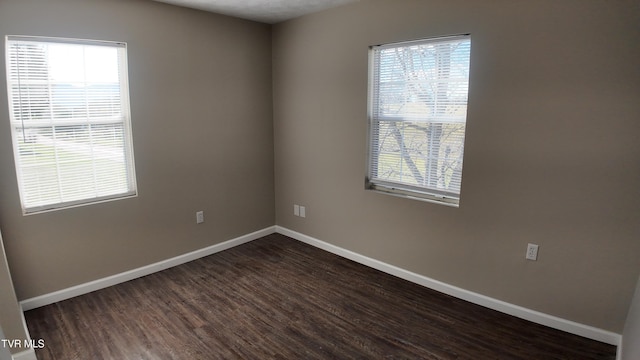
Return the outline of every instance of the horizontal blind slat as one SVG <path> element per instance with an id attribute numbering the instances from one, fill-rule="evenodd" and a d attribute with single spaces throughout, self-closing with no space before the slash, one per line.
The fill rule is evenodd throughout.
<path id="1" fill-rule="evenodd" d="M 461 186 L 468 90 L 470 43 L 468 35 L 440 40 L 434 39 L 372 47 L 371 108 L 371 128 L 369 181 L 375 183 L 396 184 L 413 189 L 458 197 Z"/>
<path id="2" fill-rule="evenodd" d="M 50 39 L 9 37 L 7 43 L 7 65 L 11 128 L 16 154 L 16 164 L 24 212 L 29 212 L 95 201 L 114 196 L 135 194 L 135 179 L 131 149 L 131 139 L 127 105 L 126 72 L 126 47 L 121 43 L 110 43 L 63 39 Z"/>

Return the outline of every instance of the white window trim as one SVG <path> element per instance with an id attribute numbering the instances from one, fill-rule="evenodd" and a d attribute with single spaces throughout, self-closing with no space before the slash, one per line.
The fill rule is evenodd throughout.
<path id="1" fill-rule="evenodd" d="M 116 200 L 137 197 L 138 193 L 135 169 L 135 159 L 133 145 L 133 132 L 131 122 L 128 73 L 127 50 L 127 44 L 123 42 L 96 40 L 49 37 L 16 35 L 6 35 L 5 40 L 5 46 L 8 104 L 16 173 L 23 216 L 31 215 L 58 210 L 108 202 Z M 118 61 L 122 70 L 119 77 L 122 114 L 124 118 L 120 121 L 115 119 L 105 118 L 88 122 L 90 124 L 122 123 L 124 133 L 124 156 L 128 165 L 127 180 L 129 184 L 130 191 L 112 195 L 56 203 L 38 206 L 25 206 L 24 194 L 20 164 L 18 144 L 14 137 L 14 128 L 16 122 L 22 123 L 22 121 L 14 119 L 14 110 L 11 96 L 12 92 L 8 69 L 10 62 L 10 55 L 8 49 L 9 41 L 20 41 L 47 42 L 61 44 L 72 44 L 123 48 L 125 52 L 120 52 Z M 78 123 L 70 120 L 69 125 Z"/>
<path id="2" fill-rule="evenodd" d="M 392 43 L 370 46 L 369 51 L 368 74 L 368 88 L 367 107 L 368 111 L 367 162 L 367 173 L 365 177 L 365 189 L 384 194 L 404 198 L 443 205 L 457 208 L 460 204 L 460 194 L 455 194 L 404 184 L 381 180 L 372 180 L 372 175 L 374 171 L 373 147 L 376 128 L 374 116 L 374 99 L 376 96 L 374 93 L 374 82 L 373 80 L 376 75 L 375 58 L 374 52 L 376 49 L 395 48 L 401 46 L 409 46 L 412 44 L 424 44 L 430 42 L 437 42 L 449 40 L 454 40 L 460 38 L 471 39 L 470 34 L 464 34 L 460 35 L 446 36 L 441 37 Z M 381 116 L 377 120 L 392 120 L 392 118 Z M 466 128 L 465 130 L 465 142 L 466 140 Z"/>

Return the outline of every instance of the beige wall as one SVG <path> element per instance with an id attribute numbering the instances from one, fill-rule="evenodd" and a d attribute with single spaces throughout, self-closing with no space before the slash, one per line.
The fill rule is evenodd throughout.
<path id="1" fill-rule="evenodd" d="M 356 252 L 471 291 L 570 320 L 621 333 L 640 268 L 640 191 L 640 140 L 640 83 L 639 10 L 638 1 L 531 0 L 370 0 L 276 25 L 273 38 L 276 210 L 277 224 Z M 458 209 L 365 191 L 367 124 L 367 51 L 369 45 L 470 32 L 472 39 L 470 92 L 461 204 Z M 538 262 L 523 259 L 528 241 L 540 245 Z M 293 203 L 307 206 L 307 218 L 293 217 Z"/>
<path id="2" fill-rule="evenodd" d="M 39 35 L 124 41 L 128 43 L 129 76 L 133 135 L 139 197 L 29 216 L 21 215 L 13 161 L 5 82 L 4 43 L 0 60 L 0 217 L 7 255 L 19 299 L 34 297 L 146 265 L 274 225 L 273 144 L 271 82 L 271 28 L 265 25 L 144 0 L 1 0 L 0 5 L 0 35 Z M 205 224 L 195 225 L 196 210 L 205 210 Z"/>
<path id="3" fill-rule="evenodd" d="M 6 258 L 1 233 L 0 235 L 0 339 L 20 340 L 29 339 L 28 334 L 26 334 L 21 309 L 18 304 Z M 4 353 L 4 346 L 0 342 L 0 359 Z M 21 348 L 14 347 L 9 350 L 14 353 L 20 352 Z"/>
<path id="4" fill-rule="evenodd" d="M 274 26 L 272 40 L 269 26 L 142 0 L 1 0 L 0 5 L 0 35 L 41 35 L 126 41 L 129 46 L 130 92 L 139 197 L 31 216 L 21 216 L 13 162 L 5 86 L 0 86 L 0 225 L 19 299 L 26 299 L 135 268 L 277 224 L 452 285 L 563 318 L 621 333 L 640 269 L 640 204 L 640 142 L 638 136 L 640 113 L 640 57 L 637 1 L 575 0 L 369 0 Z M 472 33 L 472 62 L 467 139 L 461 207 L 457 209 L 364 191 L 366 157 L 367 47 L 374 44 L 461 33 Z M 527 242 L 541 244 L 539 262 L 523 260 Z M 308 206 L 305 220 L 292 215 L 293 203 Z M 194 211 L 205 210 L 206 223 L 195 225 Z M 274 191 L 274 129 L 275 133 L 275 196 Z M 6 83 L 2 69 L 0 84 Z"/>

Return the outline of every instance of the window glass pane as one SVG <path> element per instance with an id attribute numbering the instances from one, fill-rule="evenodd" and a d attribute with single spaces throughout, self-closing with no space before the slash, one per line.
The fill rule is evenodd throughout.
<path id="1" fill-rule="evenodd" d="M 372 49 L 373 63 L 373 76 L 371 80 L 371 138 L 369 182 L 373 184 L 388 185 L 391 190 L 396 185 L 404 191 L 416 190 L 421 195 L 430 194 L 457 200 L 460 194 L 467 106 L 470 50 L 470 41 L 467 35 L 453 38 L 429 40 L 376 47 Z"/>
<path id="2" fill-rule="evenodd" d="M 9 37 L 7 41 L 9 96 L 16 164 L 23 208 L 25 213 L 103 200 L 109 198 L 133 195 L 136 191 L 132 152 L 128 102 L 128 90 L 126 86 L 126 49 L 123 44 L 33 38 Z"/>

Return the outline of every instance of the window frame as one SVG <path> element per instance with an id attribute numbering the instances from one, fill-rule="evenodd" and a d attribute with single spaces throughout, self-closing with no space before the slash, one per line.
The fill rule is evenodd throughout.
<path id="1" fill-rule="evenodd" d="M 14 35 L 6 35 L 5 40 L 5 47 L 8 107 L 9 111 L 9 123 L 12 139 L 15 166 L 20 199 L 23 216 L 82 206 L 135 197 L 138 195 L 134 156 L 129 90 L 127 44 L 125 42 L 36 36 Z M 93 120 L 88 113 L 85 119 L 79 118 L 72 118 L 56 124 L 53 115 L 41 121 L 46 125 L 36 125 L 41 128 L 50 127 L 54 133 L 56 127 L 65 126 L 88 126 L 110 124 L 122 124 L 122 151 L 124 163 L 127 190 L 122 192 L 107 195 L 86 197 L 80 199 L 35 205 L 28 205 L 25 200 L 25 187 L 21 161 L 17 125 L 21 124 L 24 133 L 23 119 L 15 119 L 14 93 L 12 89 L 11 56 L 9 49 L 12 42 L 31 42 L 35 44 L 65 44 L 87 46 L 101 46 L 117 49 L 118 65 L 118 78 L 121 121 L 107 121 L 103 123 Z M 54 103 L 48 103 L 48 111 L 53 111 Z M 56 159 L 55 163 L 57 167 L 60 162 Z M 57 183 L 65 182 L 58 178 Z M 51 85 L 51 80 L 47 80 L 47 84 Z M 93 85 L 98 82 L 89 82 Z M 92 163 L 96 160 L 92 158 Z"/>
<path id="2" fill-rule="evenodd" d="M 458 35 L 445 36 L 375 45 L 369 47 L 368 72 L 367 117 L 368 121 L 367 144 L 367 157 L 365 183 L 365 189 L 389 195 L 459 208 L 462 185 L 462 166 L 460 176 L 460 191 L 456 194 L 446 191 L 425 187 L 375 178 L 376 168 L 378 160 L 378 151 L 374 148 L 378 143 L 378 126 L 381 121 L 404 121 L 403 119 L 374 115 L 378 94 L 376 94 L 376 79 L 379 75 L 380 70 L 376 63 L 376 51 L 385 49 L 402 48 L 418 45 L 452 41 L 458 39 L 466 39 L 471 47 L 471 34 L 462 34 Z M 465 126 L 462 141 L 462 159 L 464 152 L 464 143 L 466 139 L 466 132 L 467 112 L 465 112 L 464 121 Z M 467 82 L 467 96 L 464 108 L 468 108 L 469 83 L 470 73 Z M 470 70 L 471 53 L 469 51 L 469 74 Z"/>

